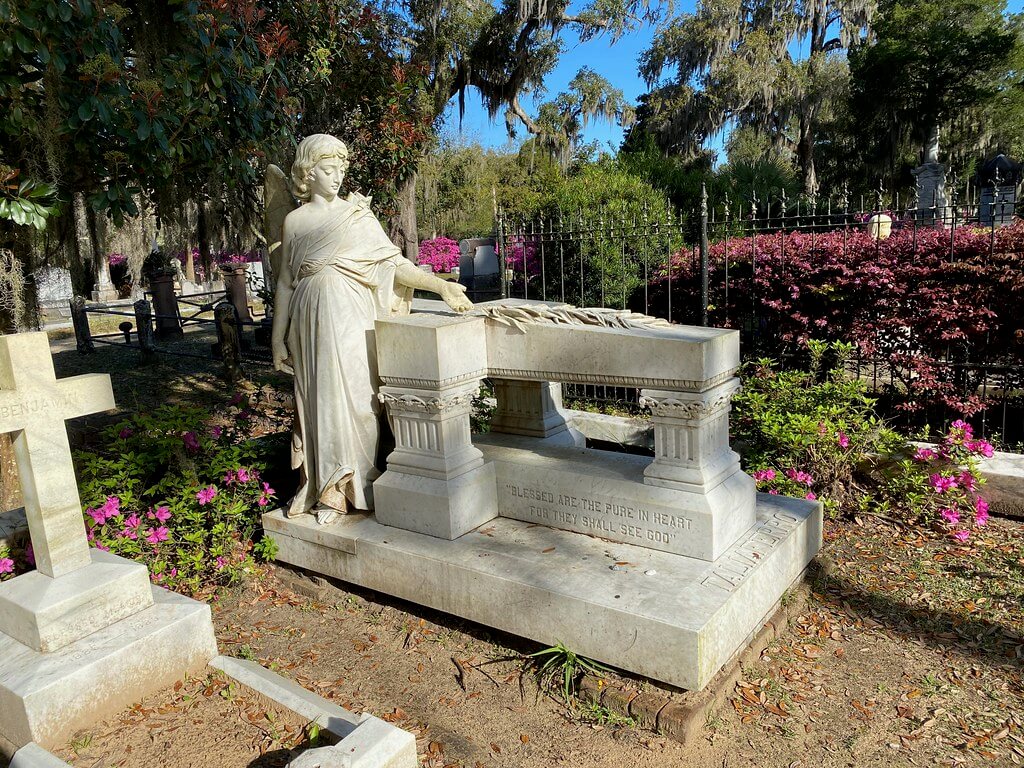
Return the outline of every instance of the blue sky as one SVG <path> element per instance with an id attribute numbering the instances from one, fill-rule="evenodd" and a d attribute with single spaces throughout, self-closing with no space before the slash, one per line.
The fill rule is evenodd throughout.
<path id="1" fill-rule="evenodd" d="M 600 37 L 581 44 L 572 32 L 563 33 L 565 51 L 556 67 L 547 77 L 545 83 L 547 91 L 539 101 L 549 100 L 565 89 L 581 67 L 587 66 L 605 77 L 616 87 L 622 89 L 627 99 L 635 103 L 641 94 L 647 92 L 647 86 L 638 73 L 638 58 L 649 45 L 654 35 L 654 27 L 646 27 L 638 31 L 625 36 L 612 46 L 608 37 Z M 457 107 L 454 101 L 449 105 L 442 134 L 467 143 L 477 142 L 487 148 L 503 148 L 508 142 L 503 113 L 499 114 L 494 121 L 490 121 L 475 91 L 471 90 L 466 94 L 466 111 L 460 126 Z M 617 149 L 622 139 L 623 131 L 619 127 L 603 122 L 590 122 L 584 132 L 584 142 L 599 141 L 604 148 Z M 692 12 L 696 5 L 695 0 L 683 0 L 675 6 L 675 13 Z M 1008 0 L 1007 12 L 1020 14 L 1024 9 L 1024 0 Z M 535 102 L 531 97 L 521 99 L 524 108 L 535 114 Z M 712 140 L 713 148 L 721 149 L 724 137 L 720 136 Z M 527 136 L 521 128 L 516 135 L 519 142 Z"/>

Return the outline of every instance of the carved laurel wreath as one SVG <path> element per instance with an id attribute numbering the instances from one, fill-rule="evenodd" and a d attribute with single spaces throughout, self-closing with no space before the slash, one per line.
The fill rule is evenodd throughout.
<path id="1" fill-rule="evenodd" d="M 538 305 L 478 307 L 464 314 L 468 316 L 480 316 L 524 331 L 527 324 L 580 325 L 600 327 L 629 329 L 644 328 L 668 328 L 673 327 L 667 320 L 625 310 L 602 308 L 579 308 L 569 305 L 558 306 Z"/>

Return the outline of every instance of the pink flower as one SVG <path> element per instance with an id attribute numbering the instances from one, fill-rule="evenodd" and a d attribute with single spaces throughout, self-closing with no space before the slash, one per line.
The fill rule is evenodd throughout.
<path id="1" fill-rule="evenodd" d="M 120 514 L 120 498 L 115 496 L 111 496 L 106 498 L 104 505 L 101 508 L 107 518 L 113 517 Z"/>
<path id="2" fill-rule="evenodd" d="M 961 487 L 968 491 L 974 491 L 977 485 L 975 477 L 968 471 L 963 471 L 958 478 L 958 482 Z"/>
<path id="3" fill-rule="evenodd" d="M 196 493 L 196 497 L 200 505 L 204 505 L 210 502 L 217 494 L 217 489 L 212 485 L 202 489 Z"/>
<path id="4" fill-rule="evenodd" d="M 935 492 L 941 494 L 957 488 L 957 480 L 951 477 L 946 477 L 938 473 L 930 475 L 929 481 L 932 487 Z"/>
<path id="5" fill-rule="evenodd" d="M 987 524 L 989 517 L 989 503 L 980 496 L 975 499 L 975 524 L 979 526 L 983 526 Z"/>
<path id="6" fill-rule="evenodd" d="M 152 520 L 154 519 L 161 523 L 166 522 L 171 517 L 171 513 L 168 507 L 164 506 L 156 508 L 155 512 L 151 511 L 147 514 L 147 518 Z"/>
<path id="7" fill-rule="evenodd" d="M 785 473 L 786 477 L 795 482 L 809 486 L 813 485 L 814 479 L 809 473 L 791 468 L 786 470 Z"/>
<path id="8" fill-rule="evenodd" d="M 236 477 L 238 481 L 244 483 L 249 481 L 250 479 L 249 471 L 243 467 L 236 470 Z"/>
<path id="9" fill-rule="evenodd" d="M 125 526 L 119 533 L 119 537 L 133 540 L 137 540 L 138 536 L 136 529 L 131 529 Z"/>
<path id="10" fill-rule="evenodd" d="M 102 509 L 87 509 L 86 514 L 94 520 L 97 525 L 103 525 L 106 521 L 106 516 Z"/>
<path id="11" fill-rule="evenodd" d="M 771 489 L 767 492 L 771 495 L 779 495 L 779 490 L 775 489 Z"/>
<path id="12" fill-rule="evenodd" d="M 130 437 L 134 434 L 134 430 L 129 427 L 124 427 L 119 431 L 118 436 L 122 440 L 126 439 Z"/>
<path id="13" fill-rule="evenodd" d="M 221 437 L 223 429 L 219 426 L 215 426 L 210 429 L 210 434 L 214 439 L 218 439 Z"/>
<path id="14" fill-rule="evenodd" d="M 816 500 L 817 498 L 816 494 L 813 492 L 808 492 L 805 497 L 805 499 L 810 500 Z"/>
<path id="15" fill-rule="evenodd" d="M 837 441 L 840 447 L 844 449 L 848 448 L 850 444 L 850 439 L 844 432 L 840 431 L 837 437 Z"/>
<path id="16" fill-rule="evenodd" d="M 110 551 L 108 546 L 107 546 L 101 542 L 97 542 L 95 548 L 101 551 L 108 552 Z"/>
<path id="17" fill-rule="evenodd" d="M 226 486 L 230 486 L 234 484 L 236 478 L 234 470 L 228 470 L 224 477 L 223 476 L 222 481 Z"/>
<path id="18" fill-rule="evenodd" d="M 169 532 L 168 528 L 162 526 L 155 529 L 152 529 L 146 537 L 146 542 L 154 545 L 160 542 L 168 540 Z"/>
<path id="19" fill-rule="evenodd" d="M 940 509 L 940 515 L 948 524 L 954 525 L 960 522 L 960 516 L 958 511 L 949 508 Z"/>
<path id="20" fill-rule="evenodd" d="M 0 560 L 0 574 L 7 573 L 13 573 L 14 567 L 14 560 L 8 557 L 2 557 Z"/>
<path id="21" fill-rule="evenodd" d="M 200 450 L 200 446 L 196 432 L 190 431 L 182 435 L 182 440 L 188 452 L 194 454 Z"/>
<path id="22" fill-rule="evenodd" d="M 992 444 L 984 440 L 980 439 L 976 441 L 967 441 L 964 448 L 973 453 L 979 454 L 987 458 L 992 458 L 994 451 Z"/>
<path id="23" fill-rule="evenodd" d="M 965 529 L 961 529 L 952 533 L 953 538 L 960 542 L 964 542 L 968 540 L 970 536 L 970 532 Z"/>
<path id="24" fill-rule="evenodd" d="M 224 557 L 218 556 L 215 561 L 216 570 L 221 570 L 228 564 Z"/>
<path id="25" fill-rule="evenodd" d="M 753 479 L 758 482 L 771 481 L 776 478 L 776 474 L 775 469 L 756 470 L 752 475 Z"/>
<path id="26" fill-rule="evenodd" d="M 141 523 L 141 520 L 136 513 L 132 513 L 129 517 L 125 519 L 124 523 L 126 527 L 131 528 L 138 528 Z"/>
<path id="27" fill-rule="evenodd" d="M 932 459 L 937 455 L 935 451 L 927 448 L 919 448 L 914 455 L 914 459 L 918 461 L 928 461 Z"/>
<path id="28" fill-rule="evenodd" d="M 951 425 L 950 429 L 952 437 L 952 431 L 956 430 L 960 431 L 965 439 L 970 439 L 973 435 L 973 430 L 971 426 L 962 420 L 956 420 Z"/>

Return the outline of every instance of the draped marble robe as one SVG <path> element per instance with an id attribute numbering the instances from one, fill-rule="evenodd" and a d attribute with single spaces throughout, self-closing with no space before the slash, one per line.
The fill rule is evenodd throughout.
<path id="1" fill-rule="evenodd" d="M 340 213 L 291 239 L 289 257 L 294 283 L 289 308 L 288 349 L 293 362 L 296 414 L 292 445 L 292 468 L 300 470 L 300 487 L 287 510 L 290 517 L 323 505 L 344 513 L 347 506 L 359 510 L 373 509 L 372 482 L 380 475 L 374 464 L 379 440 L 378 380 L 373 332 L 375 320 L 401 310 L 402 297 L 395 293 L 395 269 L 404 257 L 388 237 L 369 208 L 369 199 L 352 193 Z"/>

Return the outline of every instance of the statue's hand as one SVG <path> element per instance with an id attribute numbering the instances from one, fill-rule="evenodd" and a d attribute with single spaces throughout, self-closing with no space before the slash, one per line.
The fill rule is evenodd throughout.
<path id="1" fill-rule="evenodd" d="M 285 342 L 272 342 L 272 349 L 273 365 L 275 370 L 293 375 L 294 371 L 292 366 L 292 362 Z"/>
<path id="2" fill-rule="evenodd" d="M 456 282 L 446 281 L 444 287 L 440 290 L 440 295 L 447 305 L 457 312 L 464 312 L 472 309 L 474 305 L 466 296 L 466 287 Z"/>

